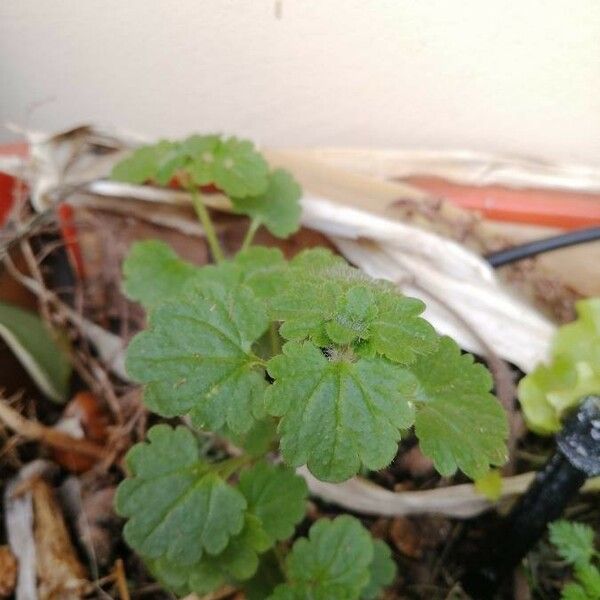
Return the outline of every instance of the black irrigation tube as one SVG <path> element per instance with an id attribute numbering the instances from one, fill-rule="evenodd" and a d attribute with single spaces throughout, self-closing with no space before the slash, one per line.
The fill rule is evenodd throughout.
<path id="1" fill-rule="evenodd" d="M 561 516 L 566 505 L 577 493 L 588 478 L 600 475 L 600 396 L 590 396 L 585 399 L 578 410 L 567 420 L 556 439 L 557 449 L 537 475 L 533 482 L 502 523 L 499 534 L 494 539 L 488 539 L 487 546 L 481 549 L 461 580 L 464 590 L 476 600 L 488 600 L 493 598 L 498 591 L 502 582 L 515 568 L 544 533 L 548 524 Z"/>
<path id="2" fill-rule="evenodd" d="M 520 245 L 504 250 L 488 254 L 485 258 L 491 266 L 496 268 L 539 254 L 582 243 L 600 240 L 600 227 L 593 227 L 574 231 Z"/>
<path id="3" fill-rule="evenodd" d="M 464 590 L 477 600 L 488 600 L 494 598 L 504 580 L 515 568 L 544 533 L 548 524 L 559 517 L 567 504 L 577 493 L 588 478 L 600 475 L 600 396 L 589 396 L 583 400 L 578 410 L 568 418 L 561 431 L 556 437 L 556 450 L 502 523 L 499 535 L 489 537 L 488 543 L 471 562 L 461 580 Z M 600 227 L 595 227 L 537 241 L 488 255 L 487 260 L 494 268 L 541 253 L 568 246 L 600 239 Z"/>

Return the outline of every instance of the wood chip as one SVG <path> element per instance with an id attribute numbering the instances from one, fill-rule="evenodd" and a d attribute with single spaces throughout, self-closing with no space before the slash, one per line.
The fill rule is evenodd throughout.
<path id="1" fill-rule="evenodd" d="M 18 563 L 9 546 L 5 545 L 0 547 L 0 597 L 4 598 L 12 595 L 15 590 L 18 570 Z"/>
<path id="2" fill-rule="evenodd" d="M 35 521 L 34 533 L 36 548 L 38 583 L 38 592 L 40 600 L 80 600 L 89 588 L 86 570 L 79 560 L 70 538 L 61 509 L 56 501 L 52 488 L 44 479 L 40 478 L 32 483 L 32 491 Z"/>

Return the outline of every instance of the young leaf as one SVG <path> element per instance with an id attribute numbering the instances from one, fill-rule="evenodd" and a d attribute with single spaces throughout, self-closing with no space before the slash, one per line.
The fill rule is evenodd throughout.
<path id="1" fill-rule="evenodd" d="M 573 565 L 589 563 L 595 552 L 594 547 L 594 532 L 591 527 L 584 524 L 565 520 L 559 520 L 549 525 L 550 539 L 557 549 L 562 558 Z"/>
<path id="2" fill-rule="evenodd" d="M 196 266 L 182 260 L 166 243 L 156 240 L 147 240 L 134 243 L 123 265 L 124 283 L 124 289 L 128 297 L 139 302 L 147 309 L 152 307 L 167 299 L 175 296 L 183 290 L 186 283 L 200 270 Z"/>
<path id="3" fill-rule="evenodd" d="M 475 490 L 491 502 L 496 502 L 501 497 L 502 487 L 502 477 L 500 471 L 496 469 L 490 469 L 486 474 L 474 481 Z"/>
<path id="4" fill-rule="evenodd" d="M 127 464 L 133 476 L 120 484 L 116 498 L 116 508 L 120 515 L 130 518 L 124 528 L 124 536 L 129 545 L 141 554 L 149 558 L 164 558 L 188 566 L 200 560 L 205 552 L 213 555 L 223 551 L 232 537 L 241 532 L 244 525 L 245 498 L 239 491 L 228 485 L 200 459 L 197 444 L 191 432 L 182 426 L 172 430 L 168 425 L 157 425 L 148 431 L 148 443 L 137 444 L 127 454 Z"/>
<path id="5" fill-rule="evenodd" d="M 306 508 L 306 498 L 309 491 L 304 480 L 287 467 L 270 465 L 265 462 L 261 462 L 241 474 L 238 489 L 245 496 L 248 506 L 248 511 L 260 519 L 263 528 L 272 543 L 289 538 L 293 534 L 296 524 L 303 518 Z"/>
<path id="6" fill-rule="evenodd" d="M 600 570 L 592 564 L 579 564 L 575 566 L 575 575 L 590 599 L 596 600 L 600 600 Z"/>
<path id="7" fill-rule="evenodd" d="M 279 333 L 288 340 L 299 340 L 310 339 L 322 346 L 353 343 L 355 350 L 364 356 L 382 355 L 395 362 L 409 364 L 419 356 L 431 353 L 438 347 L 438 337 L 431 325 L 419 316 L 425 307 L 421 301 L 400 295 L 389 282 L 374 280 L 357 270 L 322 253 L 305 253 L 292 261 L 281 293 L 272 300 L 274 318 L 284 321 Z"/>
<path id="8" fill-rule="evenodd" d="M 585 589 L 580 585 L 576 583 L 568 583 L 563 589 L 561 595 L 561 600 L 598 600 L 599 596 L 592 597 L 587 594 Z"/>
<path id="9" fill-rule="evenodd" d="M 370 578 L 366 587 L 361 594 L 361 600 L 374 600 L 378 598 L 383 588 L 390 585 L 393 581 L 396 573 L 396 566 L 391 556 L 390 550 L 387 544 L 380 540 L 375 540 L 373 544 L 374 553 L 373 560 L 369 567 L 369 572 Z"/>
<path id="10" fill-rule="evenodd" d="M 218 282 L 225 287 L 232 287 L 243 285 L 250 287 L 257 297 L 265 301 L 273 297 L 281 287 L 281 280 L 287 269 L 287 265 L 282 254 L 279 249 L 256 246 L 237 254 L 233 260 L 224 262 L 218 265 L 209 265 L 199 269 L 189 285 L 207 286 Z"/>
<path id="11" fill-rule="evenodd" d="M 128 157 L 116 164 L 113 168 L 111 174 L 111 178 L 115 180 L 133 184 L 143 184 L 156 177 L 159 169 L 159 165 L 172 150 L 175 145 L 171 142 L 163 140 L 153 145 L 144 146 L 136 150 Z"/>
<path id="12" fill-rule="evenodd" d="M 288 582 L 277 587 L 270 600 L 305 600 L 309 598 L 316 600 L 358 600 L 362 591 L 368 586 L 371 578 L 370 566 L 374 555 L 373 543 L 369 533 L 365 530 L 357 519 L 349 516 L 341 516 L 332 521 L 321 519 L 311 527 L 308 539 L 303 538 L 296 541 L 286 561 L 286 569 Z"/>
<path id="13" fill-rule="evenodd" d="M 449 476 L 459 469 L 474 480 L 482 476 L 488 471 L 490 464 L 497 466 L 505 463 L 507 450 L 505 441 L 508 435 L 507 419 L 502 407 L 490 391 L 492 384 L 491 376 L 483 365 L 475 364 L 471 355 L 461 353 L 456 343 L 448 337 L 443 337 L 436 353 L 422 358 L 408 368 L 415 379 L 411 398 L 417 406 L 415 429 L 423 453 L 432 459 L 437 470 L 443 475 Z"/>
<path id="14" fill-rule="evenodd" d="M 578 315 L 577 320 L 561 327 L 555 336 L 552 346 L 552 357 L 549 364 L 541 364 L 532 372 L 523 378 L 519 384 L 518 395 L 528 427 L 539 434 L 548 435 L 560 430 L 563 415 L 578 404 L 580 399 L 590 394 L 600 393 L 600 298 L 590 298 L 577 302 L 576 307 Z"/>
<path id="15" fill-rule="evenodd" d="M 243 198 L 249 196 L 256 196 L 266 191 L 268 184 L 268 166 L 261 154 L 257 152 L 251 142 L 232 137 L 220 142 L 214 150 L 212 166 L 213 182 L 231 198 Z"/>
<path id="16" fill-rule="evenodd" d="M 71 373 L 71 364 L 68 358 L 68 342 L 54 336 L 43 321 L 36 314 L 4 302 L 0 302 L 0 336 L 8 346 L 32 378 L 41 391 L 55 402 L 64 402 L 67 397 L 69 381 Z"/>
<path id="17" fill-rule="evenodd" d="M 238 287 L 228 291 L 216 284 L 211 286 L 191 286 L 185 295 L 178 297 L 176 302 L 168 301 L 157 307 L 150 317 L 149 329 L 137 335 L 129 345 L 126 364 L 129 374 L 138 381 L 146 384 L 144 399 L 150 409 L 164 416 L 178 416 L 189 414 L 195 426 L 217 430 L 225 424 L 235 432 L 242 433 L 248 430 L 263 413 L 263 395 L 267 385 L 261 361 L 251 351 L 252 344 L 265 332 L 269 323 L 263 306 L 248 287 Z"/>
<path id="18" fill-rule="evenodd" d="M 245 214 L 262 223 L 274 235 L 281 238 L 287 237 L 298 230 L 301 211 L 300 203 L 301 189 L 291 175 L 283 170 L 279 169 L 270 174 L 267 190 L 262 195 L 240 198 L 232 197 L 234 211 L 239 214 Z"/>
<path id="19" fill-rule="evenodd" d="M 407 377 L 404 371 L 382 359 L 361 359 L 354 363 L 346 361 L 342 356 L 339 360 L 328 360 L 317 346 L 309 342 L 288 342 L 283 349 L 283 354 L 275 357 L 268 362 L 268 371 L 275 381 L 268 391 L 265 402 L 270 414 L 282 417 L 280 423 L 281 449 L 286 462 L 294 466 L 306 463 L 313 474 L 320 479 L 328 481 L 342 481 L 357 473 L 362 463 L 371 469 L 379 469 L 389 464 L 396 452 L 401 429 L 409 427 L 413 421 L 413 409 L 400 393 Z"/>

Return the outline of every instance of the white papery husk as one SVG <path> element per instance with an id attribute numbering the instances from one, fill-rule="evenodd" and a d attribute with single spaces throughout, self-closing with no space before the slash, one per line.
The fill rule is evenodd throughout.
<path id="1" fill-rule="evenodd" d="M 457 242 L 410 224 L 387 218 L 340 202 L 339 198 L 317 195 L 310 189 L 302 199 L 302 221 L 305 226 L 324 233 L 347 259 L 370 275 L 395 282 L 404 293 L 423 299 L 427 305 L 425 316 L 440 333 L 451 335 L 466 350 L 484 353 L 483 341 L 496 354 L 527 372 L 546 357 L 555 326 L 535 308 L 502 285 L 484 259 Z M 0 159 L 0 169 L 27 179 L 32 189 L 33 204 L 38 211 L 47 211 L 66 189 L 77 189 L 102 198 L 128 198 L 162 204 L 186 204 L 191 201 L 185 192 L 113 182 L 102 178 L 132 144 L 132 137 L 84 126 L 53 136 L 37 134 L 30 136 L 32 160 Z M 455 486 L 444 492 L 437 490 L 393 493 L 359 479 L 339 484 L 318 482 L 306 470 L 302 470 L 313 493 L 357 512 L 392 515 L 432 512 L 459 517 L 472 516 L 490 506 L 470 485 Z M 125 377 L 122 342 L 118 337 L 77 316 L 79 327 L 97 347 L 100 355 L 119 377 Z M 505 480 L 503 494 L 521 492 L 531 476 L 526 474 Z M 212 206 L 226 210 L 230 207 L 224 196 L 212 195 L 208 198 Z M 422 199 L 423 193 L 400 184 L 404 196 Z M 363 178 L 358 186 L 368 186 L 368 181 Z M 96 147 L 106 151 L 97 157 Z M 324 166 L 320 176 L 326 178 L 327 172 Z M 385 185 L 374 179 L 372 185 Z M 301 180 L 301 172 L 293 172 Z"/>

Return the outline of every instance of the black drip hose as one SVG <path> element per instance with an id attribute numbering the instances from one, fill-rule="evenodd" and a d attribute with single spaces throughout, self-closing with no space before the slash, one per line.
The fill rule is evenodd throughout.
<path id="1" fill-rule="evenodd" d="M 479 600 L 487 600 L 495 597 L 503 581 L 521 561 L 546 530 L 547 524 L 560 517 L 568 501 L 572 499 L 586 480 L 586 475 L 574 467 L 561 453 L 556 453 L 537 474 L 533 483 L 514 508 L 510 515 L 503 523 L 501 533 L 488 542 L 487 548 L 481 550 L 473 566 L 462 579 L 463 589 L 473 598 Z"/>
<path id="2" fill-rule="evenodd" d="M 538 240 L 489 254 L 485 257 L 491 266 L 497 268 L 516 261 L 537 255 L 538 254 L 582 243 L 600 240 L 600 227 L 593 227 L 574 231 L 544 239 Z"/>

